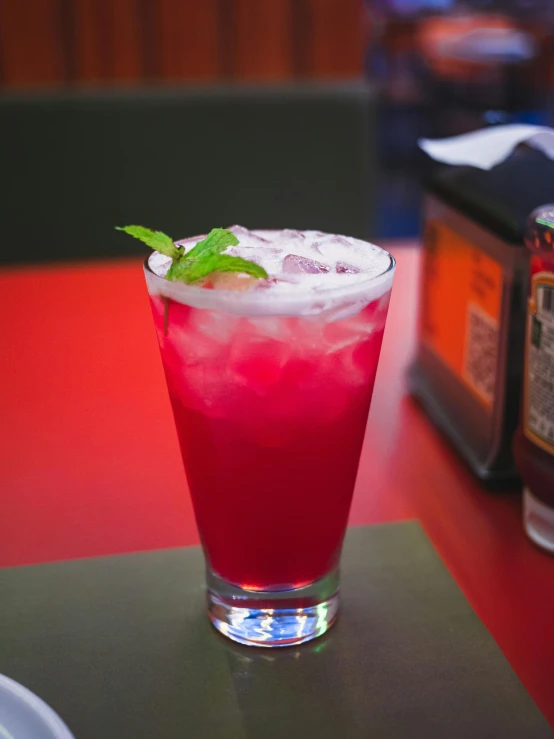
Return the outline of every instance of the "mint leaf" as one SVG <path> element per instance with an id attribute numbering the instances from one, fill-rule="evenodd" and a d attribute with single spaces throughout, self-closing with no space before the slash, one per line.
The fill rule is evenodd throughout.
<path id="1" fill-rule="evenodd" d="M 264 279 L 268 278 L 267 272 L 262 267 L 255 263 L 242 258 L 220 253 L 230 246 L 235 246 L 239 244 L 238 238 L 231 232 L 225 229 L 217 228 L 211 230 L 207 237 L 200 241 L 186 254 L 182 248 L 176 246 L 170 237 L 159 231 L 154 231 L 139 225 L 132 225 L 116 228 L 142 241 L 153 249 L 171 258 L 172 262 L 165 278 L 172 281 L 183 281 L 190 284 L 216 271 L 223 272 L 236 272 L 248 274 L 254 277 Z"/>
<path id="2" fill-rule="evenodd" d="M 216 254 L 211 254 L 196 260 L 189 260 L 185 258 L 173 263 L 165 278 L 175 281 L 183 281 L 191 283 L 207 276 L 216 271 L 223 272 L 236 272 L 245 273 L 261 279 L 267 279 L 267 272 L 262 267 L 255 263 L 238 257 L 234 257 L 230 255 Z"/>
<path id="3" fill-rule="evenodd" d="M 223 250 L 229 246 L 235 246 L 239 244 L 239 241 L 233 233 L 225 229 L 219 228 L 213 228 L 205 239 L 197 243 L 193 249 L 186 254 L 186 259 L 197 259 L 215 254 L 220 254 Z"/>
<path id="4" fill-rule="evenodd" d="M 219 254 L 215 259 L 214 267 L 212 271 L 225 272 L 238 272 L 250 275 L 260 279 L 268 279 L 268 275 L 265 269 L 256 263 L 242 258 L 223 254 Z"/>
<path id="5" fill-rule="evenodd" d="M 197 263 L 196 261 L 188 260 L 185 255 L 181 258 L 173 261 L 164 278 L 171 281 L 180 281 L 189 282 L 193 281 L 188 276 L 192 267 Z"/>
<path id="6" fill-rule="evenodd" d="M 161 231 L 155 231 L 139 225 L 130 225 L 123 227 L 116 227 L 116 230 L 124 231 L 126 233 L 141 241 L 153 249 L 173 259 L 179 259 L 183 252 L 174 244 L 172 239 Z"/>

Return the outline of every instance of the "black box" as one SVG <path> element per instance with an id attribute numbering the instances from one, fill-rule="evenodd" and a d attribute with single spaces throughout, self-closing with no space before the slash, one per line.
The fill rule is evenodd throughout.
<path id="1" fill-rule="evenodd" d="M 410 373 L 411 390 L 479 477 L 488 481 L 518 479 L 511 451 L 511 441 L 518 422 L 523 367 L 528 268 L 528 254 L 523 242 L 526 219 L 532 210 L 554 198 L 554 162 L 536 150 L 524 145 L 517 148 L 507 160 L 488 171 L 470 167 L 439 167 L 428 184 L 424 213 L 424 253 L 421 293 L 421 316 L 417 357 Z"/>

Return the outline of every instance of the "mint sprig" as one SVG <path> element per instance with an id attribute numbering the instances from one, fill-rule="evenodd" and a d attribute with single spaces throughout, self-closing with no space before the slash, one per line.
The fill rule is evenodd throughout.
<path id="1" fill-rule="evenodd" d="M 225 229 L 219 228 L 213 228 L 206 238 L 200 241 L 190 250 L 186 256 L 190 259 L 197 259 L 201 257 L 220 253 L 229 246 L 235 246 L 239 244 L 238 238 L 231 232 Z"/>
<path id="2" fill-rule="evenodd" d="M 168 280 L 191 282 L 206 276 L 212 272 L 214 267 L 207 272 L 208 262 L 212 263 L 213 257 L 218 255 L 229 246 L 236 246 L 239 242 L 236 236 L 228 230 L 216 228 L 211 230 L 207 237 L 196 244 L 187 254 L 183 254 L 181 258 L 173 260 L 172 264 L 166 275 Z"/>
<path id="3" fill-rule="evenodd" d="M 116 227 L 116 230 L 124 231 L 126 233 L 141 241 L 153 249 L 173 259 L 179 259 L 182 252 L 174 243 L 172 239 L 162 232 L 149 229 L 139 225 L 130 225 L 123 227 Z"/>
<path id="4" fill-rule="evenodd" d="M 225 229 L 218 228 L 212 229 L 206 238 L 198 242 L 189 252 L 185 253 L 183 248 L 176 245 L 170 237 L 159 231 L 153 231 L 142 226 L 133 225 L 116 228 L 140 240 L 153 249 L 171 258 L 172 262 L 165 278 L 169 280 L 192 283 L 209 275 L 214 272 L 231 272 L 244 273 L 260 279 L 268 279 L 267 271 L 254 262 L 222 253 L 228 246 L 235 246 L 239 244 L 237 237 L 231 232 Z"/>

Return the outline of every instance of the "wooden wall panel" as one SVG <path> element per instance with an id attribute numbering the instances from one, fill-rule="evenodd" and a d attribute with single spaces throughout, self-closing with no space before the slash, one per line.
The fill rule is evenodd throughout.
<path id="1" fill-rule="evenodd" d="M 229 80 L 279 81 L 295 77 L 332 78 L 358 76 L 362 73 L 366 33 L 362 0 L 0 0 L 0 84 L 6 87 L 120 82 L 125 83 L 157 80 L 202 82 Z"/>
<path id="2" fill-rule="evenodd" d="M 231 18 L 230 54 L 232 75 L 236 78 L 250 80 L 280 80 L 292 77 L 294 73 L 293 30 L 293 0 L 234 0 Z"/>
<path id="3" fill-rule="evenodd" d="M 107 0 L 110 26 L 114 31 L 112 46 L 111 71 L 112 78 L 116 80 L 137 80 L 144 76 L 144 54 L 143 47 L 144 35 L 142 11 L 142 0 Z"/>
<path id="4" fill-rule="evenodd" d="M 297 0 L 302 8 L 299 22 L 301 29 L 297 34 L 297 43 L 301 46 L 299 50 L 300 72 L 310 77 L 333 78 L 341 78 L 361 76 L 363 72 L 363 61 L 367 36 L 367 18 L 363 9 L 362 0 Z"/>
<path id="5" fill-rule="evenodd" d="M 72 60 L 72 77 L 76 80 L 91 82 L 103 81 L 108 75 L 107 57 L 104 50 L 106 45 L 103 38 L 100 8 L 101 0 L 72 0 L 69 5 L 71 36 Z"/>
<path id="6" fill-rule="evenodd" d="M 75 80 L 84 82 L 123 81 L 139 80 L 145 75 L 144 31 L 143 4 L 140 0 L 69 0 L 70 25 L 72 38 L 72 75 Z"/>
<path id="7" fill-rule="evenodd" d="M 0 0 L 0 79 L 5 87 L 37 86 L 63 84 L 68 76 L 67 53 L 67 40 L 64 23 L 63 0 Z"/>
<path id="8" fill-rule="evenodd" d="M 216 79 L 222 74 L 223 62 L 222 34 L 218 0 L 155 0 L 151 10 L 152 18 L 152 41 L 154 45 L 155 65 L 154 75 L 169 80 L 196 80 L 203 81 Z"/>

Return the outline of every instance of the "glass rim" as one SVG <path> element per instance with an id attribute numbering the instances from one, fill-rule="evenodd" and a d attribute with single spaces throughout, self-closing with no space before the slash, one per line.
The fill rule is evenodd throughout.
<path id="1" fill-rule="evenodd" d="M 383 248 L 377 247 L 389 257 L 388 266 L 377 274 L 342 285 L 319 289 L 298 294 L 293 291 L 271 296 L 264 291 L 207 290 L 201 287 L 181 282 L 169 281 L 154 272 L 149 264 L 150 254 L 145 257 L 143 265 L 148 288 L 150 295 L 159 295 L 188 306 L 221 311 L 233 314 L 253 317 L 260 316 L 292 316 L 317 315 L 332 307 L 340 307 L 341 303 L 353 300 L 366 304 L 378 299 L 391 288 L 396 265 L 395 257 Z M 189 241 L 183 238 L 180 242 Z M 363 242 L 373 246 L 370 242 Z"/>

